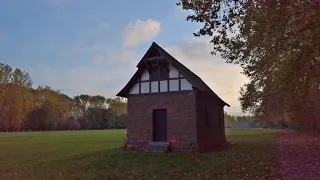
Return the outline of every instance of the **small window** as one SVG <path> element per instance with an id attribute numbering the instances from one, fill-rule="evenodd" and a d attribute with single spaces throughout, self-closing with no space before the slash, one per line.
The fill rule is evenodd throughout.
<path id="1" fill-rule="evenodd" d="M 169 91 L 179 91 L 179 80 L 169 80 Z"/>
<path id="2" fill-rule="evenodd" d="M 150 93 L 150 91 L 149 82 L 145 82 L 141 83 L 141 93 Z"/>
<path id="3" fill-rule="evenodd" d="M 167 92 L 168 90 L 168 81 L 160 81 L 160 92 Z"/>
<path id="4" fill-rule="evenodd" d="M 152 81 L 165 80 L 169 79 L 169 73 L 168 68 L 162 68 L 164 67 L 158 68 L 160 67 L 153 69 L 150 71 L 150 80 Z"/>
<path id="5" fill-rule="evenodd" d="M 207 106 L 205 109 L 205 124 L 208 125 L 209 125 L 209 120 Z"/>
<path id="6" fill-rule="evenodd" d="M 151 92 L 158 92 L 158 81 L 153 81 L 155 82 L 151 82 Z"/>

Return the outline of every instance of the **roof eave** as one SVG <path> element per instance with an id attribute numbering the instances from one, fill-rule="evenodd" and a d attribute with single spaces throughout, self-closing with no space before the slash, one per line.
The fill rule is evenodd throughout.
<path id="1" fill-rule="evenodd" d="M 128 97 L 124 94 L 126 93 L 119 92 L 120 93 L 116 94 L 116 96 L 121 97 L 127 98 L 125 97 Z"/>

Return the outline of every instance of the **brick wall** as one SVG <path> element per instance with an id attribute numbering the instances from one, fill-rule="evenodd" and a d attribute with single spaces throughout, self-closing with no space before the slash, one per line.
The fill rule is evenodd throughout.
<path id="1" fill-rule="evenodd" d="M 144 96 L 132 96 L 128 97 L 128 118 L 129 120 L 127 124 L 127 148 L 143 150 L 146 148 L 148 142 L 152 141 L 152 109 L 167 109 L 167 125 L 168 141 L 175 139 L 177 143 L 171 143 L 172 151 L 198 151 L 197 138 L 196 106 L 196 95 L 195 91 L 188 91 L 190 92 L 171 93 L 158 95 L 152 94 Z"/>
<path id="2" fill-rule="evenodd" d="M 198 91 L 197 94 L 197 112 L 198 122 L 197 131 L 198 143 L 199 151 L 203 152 L 210 151 L 214 150 L 214 149 L 222 144 L 226 141 L 225 137 L 224 120 L 223 106 L 216 97 L 206 92 Z M 207 109 L 207 113 L 206 110 L 204 110 Z"/>

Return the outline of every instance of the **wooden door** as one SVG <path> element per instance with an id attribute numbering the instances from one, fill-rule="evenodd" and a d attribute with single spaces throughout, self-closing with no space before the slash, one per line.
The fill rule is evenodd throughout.
<path id="1" fill-rule="evenodd" d="M 159 109 L 157 110 L 153 110 L 153 141 L 158 142 L 167 142 L 167 110 L 165 109 Z"/>

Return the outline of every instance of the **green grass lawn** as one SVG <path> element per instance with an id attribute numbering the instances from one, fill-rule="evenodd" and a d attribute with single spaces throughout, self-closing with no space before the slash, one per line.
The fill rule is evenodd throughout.
<path id="1" fill-rule="evenodd" d="M 98 180 L 102 179 L 107 180 L 126 179 L 157 179 L 161 180 L 172 179 L 212 179 L 216 180 L 223 179 L 274 179 L 279 176 L 279 173 L 275 150 L 275 132 L 271 130 L 230 130 L 226 132 L 228 141 L 232 143 L 232 147 L 228 150 L 205 154 L 197 153 L 150 153 L 127 151 L 121 150 L 125 135 L 125 130 L 105 130 L 101 131 L 75 131 L 53 132 L 30 132 L 8 133 L 0 133 L 0 180 L 14 180 L 18 179 L 29 180 L 37 179 L 41 180 L 62 179 L 69 180 L 78 179 L 85 180 L 94 179 Z"/>

